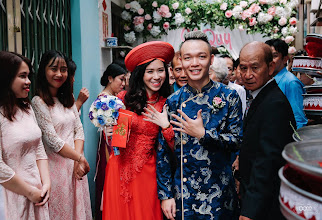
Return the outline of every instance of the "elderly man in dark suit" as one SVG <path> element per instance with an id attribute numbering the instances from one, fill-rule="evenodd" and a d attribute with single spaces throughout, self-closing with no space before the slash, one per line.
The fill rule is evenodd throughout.
<path id="1" fill-rule="evenodd" d="M 253 42 L 244 46 L 240 53 L 240 72 L 245 86 L 253 97 L 253 100 L 246 114 L 243 127 L 244 131 L 244 135 L 240 153 L 239 166 L 241 177 L 241 213 L 240 220 L 247 220 L 252 219 L 257 220 L 273 219 L 275 220 L 284 219 L 280 211 L 278 197 L 279 193 L 280 181 L 278 175 L 278 169 L 285 164 L 281 154 L 285 145 L 292 141 L 292 130 L 291 123 L 295 128 L 296 124 L 291 107 L 287 99 L 272 76 L 274 71 L 275 65 L 270 47 L 261 42 Z"/>

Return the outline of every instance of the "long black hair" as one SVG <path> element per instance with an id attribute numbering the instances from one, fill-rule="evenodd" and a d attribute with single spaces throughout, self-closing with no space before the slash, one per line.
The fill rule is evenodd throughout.
<path id="1" fill-rule="evenodd" d="M 66 62 L 66 66 L 68 64 L 68 60 L 64 54 L 59 51 L 54 50 L 50 50 L 50 51 L 45 52 L 42 56 L 39 66 L 36 82 L 36 95 L 40 96 L 43 100 L 48 106 L 53 106 L 54 104 L 54 100 L 49 90 L 49 85 L 48 81 L 46 77 L 46 66 L 49 65 L 49 66 L 53 65 L 57 58 L 58 59 L 62 59 Z M 58 90 L 57 95 L 58 100 L 64 105 L 62 106 L 69 108 L 73 106 L 75 99 L 74 101 L 73 90 L 73 83 L 71 79 L 72 75 L 69 71 L 68 74 L 66 81 L 63 84 Z"/>
<path id="2" fill-rule="evenodd" d="M 151 61 L 141 65 L 137 66 L 131 74 L 130 80 L 129 83 L 129 88 L 125 96 L 125 105 L 132 111 L 133 111 L 139 115 L 143 112 L 143 108 L 146 107 L 147 102 L 147 98 L 145 86 L 143 79 L 143 77 L 145 73 L 146 67 L 155 60 L 155 59 Z M 167 98 L 171 93 L 169 81 L 169 76 L 168 69 L 165 63 L 163 62 L 166 74 L 165 82 L 164 82 L 162 86 L 158 92 L 161 97 Z"/>
<path id="3" fill-rule="evenodd" d="M 17 98 L 11 88 L 14 80 L 23 61 L 28 65 L 30 73 L 29 74 L 29 80 L 33 73 L 33 69 L 31 63 L 29 59 L 17 53 L 4 51 L 0 51 L 0 105 L 3 109 L 2 113 L 8 120 L 13 121 L 13 120 L 18 108 L 25 112 L 29 112 L 30 105 L 30 101 L 28 97 L 24 98 Z"/>

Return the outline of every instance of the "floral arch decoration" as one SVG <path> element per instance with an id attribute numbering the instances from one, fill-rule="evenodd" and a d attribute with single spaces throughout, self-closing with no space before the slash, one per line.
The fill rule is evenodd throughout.
<path id="1" fill-rule="evenodd" d="M 132 1 L 126 4 L 121 16 L 125 23 L 124 27 L 125 31 L 124 38 L 126 42 L 130 44 L 134 43 L 139 35 L 145 39 L 149 37 L 158 38 L 165 34 L 170 30 L 184 28 L 192 30 L 205 24 L 210 25 L 213 29 L 216 25 L 232 29 L 246 30 L 248 34 L 262 33 L 265 37 L 276 38 L 281 38 L 290 44 L 294 39 L 293 35 L 298 31 L 296 26 L 297 20 L 295 17 L 298 0 L 244 0 L 240 1 L 228 0 L 171 0 L 167 1 L 161 0 L 152 1 L 146 0 L 144 1 Z"/>

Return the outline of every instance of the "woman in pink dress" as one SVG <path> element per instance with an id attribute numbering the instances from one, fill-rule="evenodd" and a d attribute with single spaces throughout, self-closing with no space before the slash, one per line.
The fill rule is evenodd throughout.
<path id="1" fill-rule="evenodd" d="M 41 131 L 37 124 L 34 113 L 31 107 L 28 97 L 30 82 L 29 78 L 31 74 L 32 69 L 30 61 L 21 55 L 9 52 L 0 51 L 0 151 L 0 182 L 3 187 L 4 193 L 0 195 L 0 200 L 4 200 L 4 212 L 0 216 L 5 216 L 5 219 L 33 220 L 34 219 L 45 220 L 49 219 L 48 203 L 47 203 L 50 193 L 50 181 L 47 156 L 41 138 Z"/>
<path id="2" fill-rule="evenodd" d="M 89 171 L 89 167 L 88 163 L 83 155 L 84 141 L 84 134 L 81 122 L 74 102 L 72 80 L 70 75 L 67 70 L 66 58 L 61 52 L 55 51 L 48 51 L 42 55 L 39 67 L 36 84 L 36 95 L 32 100 L 32 105 L 36 114 L 38 123 L 42 131 L 45 148 L 49 159 L 49 168 L 52 184 L 52 192 L 49 201 L 49 212 L 51 220 L 83 220 L 92 219 L 89 190 L 87 176 L 85 176 Z"/>

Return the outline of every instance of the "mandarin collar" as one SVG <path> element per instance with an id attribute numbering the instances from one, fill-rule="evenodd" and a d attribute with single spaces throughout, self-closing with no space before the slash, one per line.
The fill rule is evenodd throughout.
<path id="1" fill-rule="evenodd" d="M 155 101 L 159 98 L 159 94 L 160 93 L 156 92 L 150 97 L 149 96 L 147 92 L 146 94 L 148 102 L 149 101 Z"/>
<path id="2" fill-rule="evenodd" d="M 202 88 L 200 92 L 196 89 L 192 87 L 188 84 L 186 86 L 188 90 L 194 94 L 196 94 L 204 92 L 213 86 L 214 82 L 212 80 L 208 80 L 210 81 Z"/>

